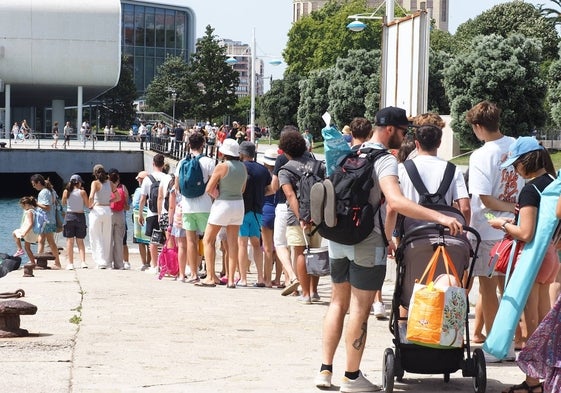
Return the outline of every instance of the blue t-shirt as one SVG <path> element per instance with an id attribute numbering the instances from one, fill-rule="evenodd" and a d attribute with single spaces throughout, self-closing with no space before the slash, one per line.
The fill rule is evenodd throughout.
<path id="1" fill-rule="evenodd" d="M 56 223 L 56 218 L 54 204 L 54 192 L 51 192 L 48 188 L 44 188 L 39 192 L 37 202 L 42 205 L 46 205 L 50 206 L 50 210 L 48 211 L 45 210 L 48 218 L 49 223 Z"/>

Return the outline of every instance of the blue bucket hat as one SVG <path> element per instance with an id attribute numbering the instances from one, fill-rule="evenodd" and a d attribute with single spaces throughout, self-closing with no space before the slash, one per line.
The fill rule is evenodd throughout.
<path id="1" fill-rule="evenodd" d="M 544 148 L 539 143 L 534 137 L 519 137 L 514 143 L 510 145 L 507 159 L 501 164 L 501 168 L 505 168 L 511 165 L 523 155 L 530 152 L 539 150 Z"/>

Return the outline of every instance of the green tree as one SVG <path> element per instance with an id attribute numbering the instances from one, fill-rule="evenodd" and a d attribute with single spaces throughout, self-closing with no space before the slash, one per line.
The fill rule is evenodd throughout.
<path id="1" fill-rule="evenodd" d="M 350 51 L 347 58 L 339 58 L 336 63 L 333 78 L 328 90 L 329 103 L 329 107 L 335 123 L 341 127 L 349 123 L 355 117 L 372 116 L 367 113 L 367 102 L 372 103 L 376 103 L 375 108 L 369 107 L 368 109 L 375 112 L 379 108 L 380 94 L 380 72 L 381 50 L 375 50 L 368 51 L 363 49 Z"/>
<path id="2" fill-rule="evenodd" d="M 538 9 L 541 14 L 550 21 L 556 25 L 561 25 L 561 0 L 550 0 L 557 8 L 546 7 L 542 4 L 538 5 Z"/>
<path id="3" fill-rule="evenodd" d="M 338 57 L 346 57 L 348 52 L 353 49 L 381 49 L 382 28 L 380 20 L 367 21 L 368 28 L 359 33 L 350 31 L 345 27 L 350 21 L 347 16 L 355 14 L 374 11 L 366 6 L 366 0 L 351 0 L 343 2 L 330 0 L 325 6 L 294 23 L 288 34 L 288 41 L 283 56 L 287 64 L 287 71 L 305 76 L 312 70 L 332 67 Z M 381 10 L 380 15 L 384 15 Z"/>
<path id="4" fill-rule="evenodd" d="M 307 128 L 312 134 L 315 140 L 321 140 L 321 129 L 325 126 L 321 116 L 327 111 L 329 106 L 328 91 L 329 86 L 333 78 L 334 68 L 329 68 L 322 70 L 311 71 L 307 78 L 300 81 L 300 103 L 297 115 L 299 128 L 303 130 Z"/>
<path id="5" fill-rule="evenodd" d="M 428 93 L 428 104 L 427 106 L 429 111 L 444 114 L 450 113 L 450 107 L 448 99 L 446 96 L 444 85 L 444 72 L 452 56 L 449 52 L 442 51 L 436 51 L 431 48 L 429 51 L 429 70 Z"/>
<path id="6" fill-rule="evenodd" d="M 482 100 L 489 100 L 497 103 L 502 110 L 501 128 L 505 133 L 515 136 L 528 134 L 534 127 L 540 127 L 545 123 L 546 115 L 544 108 L 546 85 L 540 73 L 540 64 L 542 60 L 540 44 L 537 39 L 527 38 L 519 34 L 510 35 L 507 39 L 495 34 L 487 36 L 480 36 L 474 38 L 467 52 L 458 54 L 451 62 L 445 73 L 444 85 L 451 104 L 452 127 L 459 135 L 464 144 L 474 146 L 478 143 L 465 119 L 465 114 L 473 105 Z"/>
<path id="7" fill-rule="evenodd" d="M 262 116 L 269 127 L 273 138 L 278 137 L 280 130 L 286 125 L 297 125 L 297 112 L 300 99 L 299 84 L 300 78 L 297 74 L 287 73 L 283 80 L 274 80 L 269 91 L 261 98 L 261 106 Z"/>
<path id="8" fill-rule="evenodd" d="M 557 127 L 561 127 L 561 60 L 557 60 L 552 63 L 549 69 L 548 80 L 548 85 L 549 87 L 548 92 L 547 99 L 550 109 L 550 115 L 552 123 Z"/>
<path id="9" fill-rule="evenodd" d="M 196 86 L 191 79 L 188 65 L 181 57 L 175 56 L 168 56 L 166 60 L 158 69 L 154 78 L 146 90 L 146 103 L 150 111 L 161 112 L 167 113 L 171 115 L 173 111 L 173 103 L 171 97 L 171 92 L 175 91 L 176 95 L 175 110 L 176 118 L 190 117 L 192 113 L 189 109 L 191 109 L 193 97 L 196 96 Z"/>
<path id="10" fill-rule="evenodd" d="M 121 68 L 119 80 L 117 85 L 99 97 L 98 98 L 103 108 L 101 112 L 101 124 L 112 124 L 121 129 L 129 129 L 135 117 L 135 112 L 133 103 L 136 98 L 136 89 L 133 78 L 133 74 L 126 57 L 121 58 Z"/>
<path id="11" fill-rule="evenodd" d="M 232 107 L 229 113 L 230 115 L 230 125 L 233 121 L 237 121 L 240 124 L 249 124 L 249 119 L 251 104 L 251 99 L 250 95 L 245 97 L 239 97 L 236 104 Z M 256 119 L 257 117 L 257 108 L 256 110 Z M 256 109 L 257 107 L 257 100 L 256 102 Z"/>
<path id="12" fill-rule="evenodd" d="M 192 80 L 198 88 L 198 92 L 193 98 L 191 112 L 196 118 L 203 119 L 209 121 L 213 118 L 221 116 L 227 113 L 230 108 L 237 103 L 237 97 L 235 92 L 239 82 L 238 72 L 226 63 L 226 48 L 220 44 L 218 38 L 214 34 L 214 29 L 209 25 L 205 29 L 205 34 L 198 42 L 196 46 L 196 51 L 191 57 L 189 68 Z"/>
<path id="13" fill-rule="evenodd" d="M 473 19 L 471 19 L 459 26 L 455 35 L 456 43 L 461 47 L 467 47 L 473 38 L 479 35 L 487 36 L 491 34 L 497 34 L 503 37 L 507 37 L 513 34 L 522 34 L 527 37 L 532 37 L 538 39 L 541 45 L 544 60 L 557 58 L 559 38 L 558 34 L 553 23 L 541 15 L 540 11 L 532 4 L 520 1 L 513 1 L 508 3 L 504 3 L 497 5 Z"/>

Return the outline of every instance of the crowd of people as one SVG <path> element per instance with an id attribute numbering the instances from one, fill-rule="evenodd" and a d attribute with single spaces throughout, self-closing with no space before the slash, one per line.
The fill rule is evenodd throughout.
<path id="1" fill-rule="evenodd" d="M 381 109 L 376 115 L 373 124 L 365 118 L 356 118 L 346 127 L 345 138 L 351 150 L 373 149 L 394 151 L 375 160 L 372 176 L 377 186 L 371 188 L 368 201 L 373 206 L 379 206 L 385 225 L 376 227 L 364 240 L 352 245 L 321 239 L 310 220 L 302 214 L 303 198 L 298 179 L 317 164 L 321 174 L 326 167 L 311 154 L 314 139 L 291 125 L 281 131 L 278 149 L 265 150 L 261 163 L 257 163 L 257 146 L 246 139 L 246 130 L 235 122 L 231 129 L 212 126 L 189 130 L 181 136 L 188 152 L 172 172 L 162 153 L 153 156 L 152 169 L 137 174 L 138 187 L 131 198 L 116 169 L 106 171 L 100 163 L 93 168 L 94 181 L 87 196 L 80 175 L 72 175 L 62 195 L 66 211 L 63 235 L 66 239 L 67 269 L 78 268 L 73 256 L 74 238 L 78 248 L 81 267 L 86 267 L 84 239 L 88 230 L 94 264 L 99 268 L 130 269 L 126 235 L 126 211 L 132 208 L 133 241 L 138 244 L 143 270 L 152 274 L 159 273 L 158 259 L 162 244 L 172 236 L 177 246 L 178 268 L 177 280 L 200 287 L 224 286 L 229 289 L 251 286 L 257 288 L 281 288 L 283 297 L 293 293 L 300 304 L 308 305 L 320 301 L 317 276 L 307 274 L 305 248 L 327 243 L 330 263 L 331 297 L 323 324 L 321 365 L 313 383 L 320 388 L 331 388 L 335 352 L 344 333 L 345 363 L 340 392 L 369 392 L 380 390 L 361 373 L 360 364 L 366 345 L 369 314 L 385 319 L 387 313 L 381 292 L 386 273 L 387 258 L 394 255 L 399 242 L 398 214 L 447 226 L 451 235 L 460 234 L 464 223 L 478 231 L 482 240 L 473 269 L 479 288 L 475 317 L 473 343 L 482 343 L 492 328 L 505 282 L 504 274 L 488 271 L 492 247 L 506 235 L 527 243 L 535 237 L 541 192 L 556 176 L 549 154 L 533 137 L 512 138 L 499 131 L 500 110 L 494 103 L 482 101 L 467 112 L 466 119 L 483 145 L 472 153 L 467 174 L 455 167 L 449 187 L 443 196 L 446 204 L 455 206 L 464 217 L 464 221 L 419 205 L 420 196 L 406 168 L 412 161 L 429 194 L 436 192 L 448 167 L 447 162 L 437 156 L 445 124 L 438 114 L 428 113 L 409 119 L 403 109 L 391 107 Z M 536 365 L 536 347 L 543 348 L 543 340 L 559 340 L 559 295 L 561 287 L 558 258 L 554 252 L 555 257 L 543 262 L 529 297 L 511 350 L 505 360 L 515 360 L 515 350 L 520 351 L 521 364 L 527 374 L 526 381 L 504 391 L 511 393 L 553 391 L 561 389 L 560 377 L 552 377 L 551 361 Z M 52 217 L 56 195 L 51 184 L 39 174 L 30 179 L 39 196 L 21 198 L 22 224 L 14 233 L 18 255 L 25 253 L 34 261 L 29 244 L 38 241 L 40 254 L 46 240 L 55 256 L 55 268 L 61 268 L 52 225 L 48 223 L 36 239 L 31 232 L 34 210 L 39 207 Z M 250 268 L 249 245 L 257 273 L 255 282 L 249 284 L 247 273 Z M 556 362 L 561 361 L 558 346 L 548 356 Z M 221 270 L 216 264 L 217 247 L 222 251 Z M 141 148 L 146 134 L 142 124 L 139 130 Z M 486 352 L 486 362 L 501 361 Z M 561 218 L 561 198 L 557 214 Z"/>

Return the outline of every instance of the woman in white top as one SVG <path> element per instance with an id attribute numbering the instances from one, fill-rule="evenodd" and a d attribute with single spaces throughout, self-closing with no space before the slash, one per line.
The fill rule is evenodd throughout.
<path id="1" fill-rule="evenodd" d="M 110 202 L 118 202 L 120 199 L 120 195 L 116 190 L 115 184 L 108 180 L 108 175 L 103 166 L 99 164 L 94 166 L 93 174 L 95 179 L 92 183 L 89 198 L 89 209 L 90 207 L 89 220 L 90 227 L 89 229 L 90 245 L 93 259 L 99 269 L 104 269 L 109 267 L 111 258 L 110 256 L 112 239 L 111 235 L 112 217 Z"/>
<path id="2" fill-rule="evenodd" d="M 84 239 L 86 236 L 86 227 L 85 209 L 89 204 L 87 194 L 82 187 L 83 181 L 79 175 L 73 173 L 62 195 L 62 203 L 66 208 L 66 213 L 63 228 L 63 236 L 67 239 L 66 246 L 68 263 L 66 267 L 67 270 L 75 270 L 73 250 L 75 238 L 77 243 L 81 263 L 78 267 L 87 268 L 85 260 L 85 248 Z"/>

